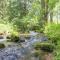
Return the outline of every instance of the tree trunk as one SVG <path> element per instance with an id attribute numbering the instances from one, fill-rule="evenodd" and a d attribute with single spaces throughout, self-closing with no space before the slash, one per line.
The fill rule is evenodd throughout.
<path id="1" fill-rule="evenodd" d="M 41 0 L 41 4 L 42 14 L 42 18 L 40 18 L 46 22 L 48 21 L 48 4 L 49 0 Z"/>
<path id="2" fill-rule="evenodd" d="M 53 21 L 53 12 L 50 12 L 50 23 L 54 22 Z"/>

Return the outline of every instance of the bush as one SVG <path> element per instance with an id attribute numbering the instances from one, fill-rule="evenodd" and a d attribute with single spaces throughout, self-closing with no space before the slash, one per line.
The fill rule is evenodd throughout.
<path id="1" fill-rule="evenodd" d="M 59 43 L 60 45 L 59 41 L 60 43 L 60 24 L 53 24 L 49 25 L 45 27 L 45 31 L 44 31 L 48 37 L 50 41 L 54 43 L 56 45 Z"/>
<path id="2" fill-rule="evenodd" d="M 55 50 L 56 53 L 53 53 L 57 55 L 53 56 L 56 58 L 53 60 L 59 60 L 60 58 L 60 24 L 51 24 L 45 27 L 45 31 L 44 31 L 48 37 L 49 39 L 49 43 L 50 41 L 55 44 L 56 49 Z"/>
<path id="3" fill-rule="evenodd" d="M 5 48 L 5 45 L 2 43 L 0 43 L 0 49 L 3 48 Z"/>
<path id="4" fill-rule="evenodd" d="M 50 53 L 54 51 L 54 47 L 55 48 L 53 44 L 47 43 L 38 43 L 34 45 L 34 47 L 36 50 L 40 50 L 39 49 L 45 52 L 50 52 Z"/>

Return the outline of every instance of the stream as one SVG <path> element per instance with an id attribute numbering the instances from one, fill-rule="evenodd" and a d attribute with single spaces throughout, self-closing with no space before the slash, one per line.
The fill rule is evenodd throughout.
<path id="1" fill-rule="evenodd" d="M 3 49 L 0 49 L 0 60 L 40 60 L 36 57 L 32 56 L 32 53 L 34 49 L 33 44 L 37 42 L 41 42 L 45 40 L 47 40 L 47 38 L 42 36 L 38 37 L 35 36 L 39 35 L 34 32 L 32 32 L 31 35 L 30 39 L 28 41 L 21 43 L 21 47 L 19 47 L 16 45 L 12 45 L 7 47 Z M 19 46 L 19 43 L 18 44 Z"/>

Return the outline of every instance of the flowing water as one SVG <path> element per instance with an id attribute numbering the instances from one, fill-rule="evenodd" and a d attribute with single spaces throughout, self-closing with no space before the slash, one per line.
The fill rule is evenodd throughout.
<path id="1" fill-rule="evenodd" d="M 12 45 L 3 49 L 0 49 L 0 60 L 40 60 L 38 58 L 34 57 L 32 57 L 32 53 L 34 49 L 33 46 L 34 43 L 37 42 L 42 42 L 40 41 L 48 39 L 44 37 L 40 37 L 38 38 L 36 37 L 37 33 L 33 32 L 32 32 L 29 40 L 20 44 L 23 46 L 19 47 L 16 45 L 12 46 Z"/>

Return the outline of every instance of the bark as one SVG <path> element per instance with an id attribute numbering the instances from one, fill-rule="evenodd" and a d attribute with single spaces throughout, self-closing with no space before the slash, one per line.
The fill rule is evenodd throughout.
<path id="1" fill-rule="evenodd" d="M 43 12 L 42 13 L 42 21 L 43 19 L 46 23 L 48 20 L 48 4 L 49 0 L 41 0 L 41 7 Z"/>
<path id="2" fill-rule="evenodd" d="M 50 23 L 53 23 L 53 12 L 50 12 Z"/>

